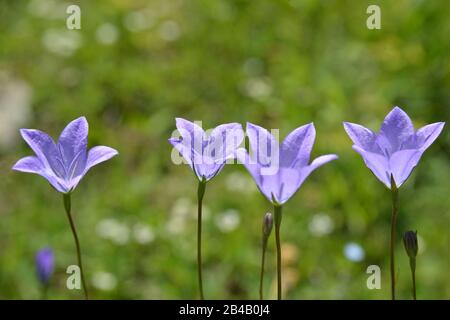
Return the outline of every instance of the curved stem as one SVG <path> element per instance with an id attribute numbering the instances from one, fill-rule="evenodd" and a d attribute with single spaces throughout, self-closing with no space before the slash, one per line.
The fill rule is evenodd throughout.
<path id="1" fill-rule="evenodd" d="M 264 240 L 263 238 L 262 253 L 261 267 L 260 278 L 260 285 L 259 294 L 260 300 L 263 300 L 263 293 L 264 275 L 265 260 L 265 256 L 267 245 L 267 239 L 263 234 Z"/>
<path id="2" fill-rule="evenodd" d="M 277 251 L 277 299 L 280 300 L 282 299 L 282 287 L 281 266 L 281 251 L 280 232 L 280 228 L 282 217 L 282 206 L 280 205 L 274 205 L 275 230 L 275 234 Z"/>
<path id="3" fill-rule="evenodd" d="M 203 198 L 206 188 L 206 181 L 200 181 L 198 188 L 198 214 L 197 237 L 197 260 L 198 278 L 198 282 L 200 294 L 200 300 L 204 300 L 203 288 L 202 273 L 202 255 L 201 251 L 202 245 L 201 247 L 202 231 L 202 204 Z"/>
<path id="4" fill-rule="evenodd" d="M 85 299 L 87 300 L 89 299 L 88 295 L 87 286 L 86 286 L 84 274 L 82 262 L 81 251 L 79 241 L 76 230 L 74 222 L 72 218 L 71 211 L 71 195 L 69 194 L 65 194 L 63 195 L 64 199 L 64 205 L 65 209 L 69 222 L 73 235 L 76 247 L 78 263 L 78 265 L 80 269 L 80 273 Z"/>
<path id="5" fill-rule="evenodd" d="M 398 211 L 398 190 L 392 177 L 391 176 L 392 205 L 391 228 L 390 251 L 390 265 L 391 287 L 391 294 L 392 300 L 396 300 L 395 293 L 396 280 L 395 277 L 395 250 L 396 228 L 396 223 Z"/>

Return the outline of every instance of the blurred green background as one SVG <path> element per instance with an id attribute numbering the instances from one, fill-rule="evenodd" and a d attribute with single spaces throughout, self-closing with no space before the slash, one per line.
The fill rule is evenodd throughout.
<path id="1" fill-rule="evenodd" d="M 50 299 L 81 298 L 82 292 L 66 290 L 66 266 L 77 263 L 73 239 L 63 210 L 62 197 L 41 177 L 13 172 L 10 167 L 20 158 L 33 153 L 19 137 L 19 127 L 38 128 L 56 137 L 68 122 L 84 114 L 90 122 L 89 146 L 103 144 L 119 149 L 120 156 L 92 170 L 73 194 L 73 204 L 91 296 L 101 299 L 197 299 L 196 256 L 196 180 L 187 166 L 175 166 L 171 161 L 171 146 L 166 142 L 175 128 L 175 116 L 202 121 L 205 129 L 226 122 L 252 122 L 268 128 L 280 128 L 282 137 L 301 124 L 314 121 L 318 132 L 313 157 L 326 153 L 339 153 L 340 159 L 315 172 L 285 207 L 282 228 L 285 297 L 292 299 L 386 299 L 390 297 L 388 259 L 390 216 L 390 195 L 353 150 L 341 124 L 344 120 L 363 124 L 375 130 L 395 104 L 401 106 L 412 118 L 416 126 L 450 119 L 450 1 L 320 1 L 306 0 L 254 1 L 164 0 L 110 1 L 2 0 L 0 10 L 0 299 L 39 299 L 41 290 L 35 275 L 34 254 L 47 245 L 55 251 L 57 265 L 49 293 Z M 272 209 L 241 165 L 229 165 L 209 185 L 205 196 L 204 245 L 204 282 L 207 299 L 258 299 L 261 225 L 263 215 Z M 401 190 L 398 235 L 409 229 L 418 230 L 421 248 L 417 266 L 418 298 L 450 299 L 450 259 L 448 255 L 450 218 L 450 136 L 447 127 Z M 397 239 L 398 297 L 410 299 L 410 272 L 401 239 Z M 275 249 L 272 235 L 267 256 L 266 297 L 275 298 Z M 366 10 L 369 4 L 381 5 L 382 30 L 367 30 Z M 366 268 L 375 263 L 382 271 L 382 290 L 368 290 Z M 66 29 L 67 5 L 78 4 L 81 8 L 81 30 Z"/>

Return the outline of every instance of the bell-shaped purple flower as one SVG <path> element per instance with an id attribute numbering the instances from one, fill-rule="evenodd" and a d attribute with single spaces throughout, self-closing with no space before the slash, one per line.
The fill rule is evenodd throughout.
<path id="1" fill-rule="evenodd" d="M 338 158 L 337 155 L 332 154 L 319 157 L 310 163 L 310 155 L 314 144 L 316 132 L 313 123 L 302 126 L 296 129 L 289 134 L 282 143 L 280 147 L 274 136 L 265 129 L 251 123 L 247 123 L 247 133 L 250 145 L 250 154 L 244 149 L 238 149 L 238 160 L 243 163 L 254 179 L 259 189 L 266 198 L 273 203 L 279 205 L 283 204 L 291 198 L 300 187 L 307 177 L 317 168 L 329 162 Z"/>
<path id="2" fill-rule="evenodd" d="M 13 170 L 37 174 L 42 176 L 49 181 L 52 186 L 58 191 L 65 194 L 69 193 L 74 190 L 80 181 L 92 167 L 117 155 L 117 151 L 111 148 L 103 146 L 98 146 L 93 148 L 88 152 L 87 148 L 88 130 L 88 123 L 85 117 L 81 117 L 68 124 L 61 134 L 57 143 L 48 135 L 42 131 L 31 129 L 21 129 L 20 131 L 23 138 L 37 155 L 23 158 L 14 165 Z"/>
<path id="3" fill-rule="evenodd" d="M 38 251 L 35 257 L 35 261 L 37 276 L 40 282 L 44 285 L 48 285 L 50 279 L 53 274 L 54 270 L 54 256 L 53 251 L 49 248 L 45 248 L 39 251 Z"/>
<path id="4" fill-rule="evenodd" d="M 365 163 L 377 178 L 390 189 L 391 187 L 391 174 L 397 187 L 400 187 L 408 178 L 413 170 L 417 165 L 426 149 L 432 144 L 442 131 L 445 124 L 444 122 L 440 122 L 427 125 L 416 131 L 410 118 L 401 108 L 395 107 L 386 117 L 382 125 L 379 133 L 375 133 L 369 129 L 357 124 L 344 122 L 344 128 L 354 144 L 353 149 L 361 155 Z"/>
<path id="5" fill-rule="evenodd" d="M 227 161 L 235 158 L 237 149 L 245 137 L 240 123 L 230 123 L 220 125 L 213 129 L 209 135 L 197 124 L 181 118 L 176 118 L 176 126 L 180 136 L 168 139 L 172 145 L 181 155 L 194 172 L 200 181 L 208 181 L 218 174 L 223 168 Z"/>

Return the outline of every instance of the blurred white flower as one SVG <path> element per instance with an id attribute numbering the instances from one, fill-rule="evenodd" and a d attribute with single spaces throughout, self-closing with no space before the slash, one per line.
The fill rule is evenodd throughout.
<path id="1" fill-rule="evenodd" d="M 139 244 L 147 244 L 151 242 L 155 239 L 155 235 L 153 230 L 148 226 L 144 224 L 140 223 L 138 223 L 133 226 L 132 230 L 134 238 Z"/>
<path id="2" fill-rule="evenodd" d="M 238 211 L 234 209 L 228 209 L 216 217 L 215 222 L 216 226 L 223 232 L 225 233 L 233 231 L 239 226 L 240 222 L 240 216 Z"/>
<path id="3" fill-rule="evenodd" d="M 48 19 L 60 19 L 66 17 L 66 9 L 70 4 L 69 2 L 53 0 L 33 0 L 29 2 L 27 9 L 31 14 L 38 17 Z"/>
<path id="4" fill-rule="evenodd" d="M 363 248 L 358 244 L 353 242 L 349 243 L 347 243 L 344 248 L 344 254 L 347 259 L 353 262 L 358 262 L 362 261 L 365 257 L 365 252 Z"/>
<path id="5" fill-rule="evenodd" d="M 130 232 L 128 227 L 124 224 L 115 219 L 110 218 L 101 220 L 97 225 L 96 231 L 99 236 L 105 239 L 107 239 L 115 243 L 115 244 L 122 245 L 126 244 L 129 240 L 129 234 Z"/>
<path id="6" fill-rule="evenodd" d="M 189 198 L 182 197 L 176 200 L 170 212 L 170 218 L 167 224 L 167 228 L 170 233 L 177 234 L 182 233 L 185 229 L 186 223 L 190 216 L 194 216 L 196 210 L 194 205 Z"/>
<path id="7" fill-rule="evenodd" d="M 154 25 L 155 21 L 152 11 L 148 10 L 140 10 L 136 11 L 132 11 L 124 17 L 124 21 L 123 21 L 125 28 L 131 32 L 138 32 L 150 28 Z"/>
<path id="8" fill-rule="evenodd" d="M 334 227 L 334 223 L 330 216 L 326 214 L 322 213 L 318 213 L 313 216 L 309 224 L 309 229 L 312 235 L 319 237 L 329 234 L 333 231 Z"/>
<path id="9" fill-rule="evenodd" d="M 32 91 L 30 86 L 24 81 L 10 77 L 7 73 L 0 71 L 0 149 L 4 149 L 11 148 L 18 141 L 20 136 L 18 130 L 27 123 L 31 115 L 31 103 Z"/>
<path id="10" fill-rule="evenodd" d="M 105 291 L 110 291 L 116 288 L 117 284 L 117 280 L 115 276 L 111 273 L 107 272 L 97 272 L 93 275 L 92 279 L 92 283 L 97 289 Z"/>
<path id="11" fill-rule="evenodd" d="M 265 99 L 269 98 L 272 92 L 272 85 L 270 79 L 265 77 L 254 77 L 246 80 L 243 85 L 243 90 L 246 95 L 256 100 L 261 101 L 265 100 Z"/>
<path id="12" fill-rule="evenodd" d="M 119 32 L 117 28 L 114 24 L 109 23 L 105 23 L 101 25 L 96 29 L 96 37 L 98 41 L 99 42 L 106 45 L 114 44 L 117 40 L 119 36 Z"/>
<path id="13" fill-rule="evenodd" d="M 177 22 L 172 20 L 170 20 L 163 22 L 160 26 L 158 31 L 161 39 L 167 41 L 175 41 L 180 35 L 180 30 L 179 26 Z"/>
<path id="14" fill-rule="evenodd" d="M 251 77 L 258 76 L 259 76 L 264 73 L 264 64 L 263 62 L 260 58 L 254 57 L 250 58 L 249 58 L 244 62 L 243 67 L 243 69 L 247 76 Z"/>
<path id="15" fill-rule="evenodd" d="M 49 51 L 56 54 L 63 56 L 71 56 L 81 45 L 82 40 L 81 36 L 79 32 L 70 31 L 65 29 L 60 30 L 56 29 L 49 29 L 43 34 L 42 42 L 45 48 Z"/>

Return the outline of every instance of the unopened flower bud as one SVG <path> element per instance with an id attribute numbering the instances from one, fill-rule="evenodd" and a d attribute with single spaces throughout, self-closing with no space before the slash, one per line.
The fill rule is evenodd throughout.
<path id="1" fill-rule="evenodd" d="M 35 258 L 37 274 L 38 278 L 43 285 L 48 285 L 50 279 L 53 273 L 54 269 L 54 258 L 53 251 L 49 248 L 45 248 L 39 251 L 38 251 Z"/>
<path id="2" fill-rule="evenodd" d="M 414 259 L 416 258 L 418 252 L 418 248 L 417 231 L 406 231 L 403 237 L 404 246 L 406 251 L 409 258 Z"/>
<path id="3" fill-rule="evenodd" d="M 266 213 L 265 217 L 264 215 L 263 226 L 263 234 L 266 239 L 269 237 L 272 230 L 273 224 L 273 217 L 271 213 Z"/>

